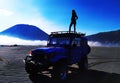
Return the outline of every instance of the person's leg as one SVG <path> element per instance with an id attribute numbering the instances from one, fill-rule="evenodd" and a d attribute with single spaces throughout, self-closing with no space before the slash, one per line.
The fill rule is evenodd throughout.
<path id="1" fill-rule="evenodd" d="M 76 31 L 76 23 L 74 23 L 74 34 Z"/>
<path id="2" fill-rule="evenodd" d="M 72 23 L 71 21 L 69 28 L 69 32 L 70 34 L 71 30 Z"/>

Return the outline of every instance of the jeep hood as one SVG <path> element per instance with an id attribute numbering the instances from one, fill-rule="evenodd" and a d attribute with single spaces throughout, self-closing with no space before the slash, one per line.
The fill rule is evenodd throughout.
<path id="1" fill-rule="evenodd" d="M 62 54 L 65 54 L 67 50 L 65 48 L 61 47 L 40 47 L 42 48 L 38 48 L 33 50 L 32 51 L 33 56 L 35 54 L 47 54 L 51 53 L 60 54 L 58 53 Z"/>
<path id="2" fill-rule="evenodd" d="M 67 53 L 67 50 L 65 48 L 61 47 L 40 47 L 42 48 L 38 48 L 31 51 L 33 56 L 35 55 L 36 56 L 37 55 L 42 56 L 40 55 L 49 56 L 52 52 L 52 56 L 53 55 L 55 56 L 51 58 L 50 59 L 51 62 L 55 62 L 59 60 L 60 59 L 66 58 L 67 56 L 66 57 Z"/>

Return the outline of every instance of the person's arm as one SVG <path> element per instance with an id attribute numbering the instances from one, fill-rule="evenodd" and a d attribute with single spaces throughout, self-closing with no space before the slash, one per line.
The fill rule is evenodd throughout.
<path id="1" fill-rule="evenodd" d="M 76 19 L 77 21 L 78 17 L 76 14 Z"/>

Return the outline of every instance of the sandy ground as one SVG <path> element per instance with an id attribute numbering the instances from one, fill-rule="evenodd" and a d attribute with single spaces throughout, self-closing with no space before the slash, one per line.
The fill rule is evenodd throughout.
<path id="1" fill-rule="evenodd" d="M 91 53 L 89 55 L 89 68 L 88 72 L 77 72 L 70 74 L 68 78 L 65 82 L 68 83 L 120 83 L 120 47 L 92 47 Z M 42 83 L 44 82 L 51 83 L 51 81 L 48 77 L 44 76 L 30 76 L 25 72 L 24 67 L 23 61 L 22 61 L 29 52 L 30 50 L 35 48 L 38 46 L 19 46 L 15 47 L 0 47 L 0 83 Z M 75 71 L 77 71 L 76 68 Z"/>

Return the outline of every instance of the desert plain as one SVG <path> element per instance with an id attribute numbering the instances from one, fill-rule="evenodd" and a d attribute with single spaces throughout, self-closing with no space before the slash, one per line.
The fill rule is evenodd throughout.
<path id="1" fill-rule="evenodd" d="M 71 74 L 69 77 L 66 81 L 66 83 L 120 83 L 120 47 L 91 47 L 91 53 L 88 55 L 89 69 L 87 72 L 83 72 L 75 73 Z M 30 50 L 33 49 L 40 47 L 41 46 L 0 46 L 0 83 L 42 83 L 44 82 L 51 83 L 50 79 L 46 78 L 43 79 L 41 76 L 30 76 L 25 72 L 23 60 L 29 53 Z"/>

